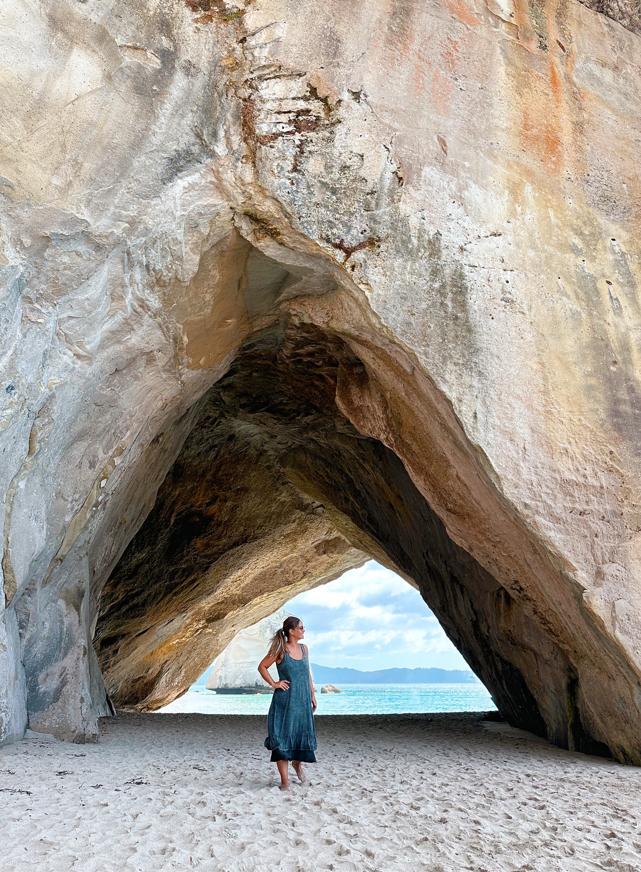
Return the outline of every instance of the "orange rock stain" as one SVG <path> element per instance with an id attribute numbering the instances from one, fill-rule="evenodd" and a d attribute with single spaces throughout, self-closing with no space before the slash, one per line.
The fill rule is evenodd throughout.
<path id="1" fill-rule="evenodd" d="M 449 72 L 454 72 L 458 65 L 458 57 L 462 42 L 462 39 L 455 39 L 448 35 L 446 46 L 441 55 L 443 63 Z"/>
<path id="2" fill-rule="evenodd" d="M 429 87 L 429 91 L 434 108 L 441 114 L 447 114 L 450 108 L 451 99 L 455 86 L 452 78 L 458 66 L 460 50 L 465 38 L 456 39 L 449 35 L 439 54 L 437 63 L 423 62 L 420 68 L 421 83 L 424 88 L 426 66 L 431 72 Z M 415 82 L 418 83 L 418 75 L 415 75 Z"/>
<path id="3" fill-rule="evenodd" d="M 469 26 L 475 27 L 480 25 L 480 22 L 478 18 L 466 4 L 461 0 L 444 0 L 445 7 L 461 22 Z"/>
<path id="4" fill-rule="evenodd" d="M 536 108 L 524 107 L 521 115 L 520 134 L 520 140 L 523 146 L 537 157 L 547 168 L 556 172 L 560 168 L 562 156 L 562 142 L 554 120 L 540 115 L 540 109 Z"/>
<path id="5" fill-rule="evenodd" d="M 444 114 L 448 112 L 450 101 L 454 86 L 448 75 L 439 68 L 433 70 L 431 81 L 431 96 L 434 107 L 439 113 Z"/>
<path id="6" fill-rule="evenodd" d="M 545 65 L 536 70 L 523 71 L 519 77 L 518 93 L 520 98 L 520 116 L 518 122 L 518 135 L 521 146 L 544 166 L 545 170 L 556 174 L 560 171 L 567 156 L 563 153 L 568 123 L 567 115 L 572 109 L 566 105 L 565 82 L 559 68 L 559 55 L 564 58 L 566 51 L 558 39 L 558 23 L 559 5 L 558 0 L 549 0 L 545 5 L 545 34 L 539 34 L 542 41 L 540 45 L 536 32 L 534 14 L 526 0 L 515 0 L 514 6 L 520 41 L 532 52 L 541 53 Z"/>

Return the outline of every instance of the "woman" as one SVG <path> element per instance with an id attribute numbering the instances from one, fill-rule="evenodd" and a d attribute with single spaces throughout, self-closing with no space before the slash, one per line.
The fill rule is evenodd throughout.
<path id="1" fill-rule="evenodd" d="M 272 751 L 271 761 L 276 762 L 281 780 L 279 788 L 286 791 L 289 787 L 288 761 L 292 761 L 293 767 L 300 781 L 306 781 L 301 762 L 316 762 L 315 752 L 317 744 L 313 714 L 317 706 L 307 647 L 299 642 L 304 637 L 304 626 L 298 617 L 290 616 L 285 619 L 282 626 L 273 637 L 267 654 L 258 665 L 258 670 L 264 680 L 274 688 L 267 721 L 268 736 L 264 742 L 265 747 Z M 277 664 L 279 681 L 275 682 L 267 670 L 273 663 Z"/>

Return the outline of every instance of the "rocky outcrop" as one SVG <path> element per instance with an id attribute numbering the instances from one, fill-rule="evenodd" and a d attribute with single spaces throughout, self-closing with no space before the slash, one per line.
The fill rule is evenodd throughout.
<path id="1" fill-rule="evenodd" d="M 311 3 L 305 16 L 288 0 L 101 3 L 58 0 L 43 7 L 12 0 L 2 8 L 13 37 L 2 47 L 2 187 L 2 385 L 0 486 L 3 493 L 0 736 L 19 736 L 25 726 L 81 741 L 97 736 L 97 719 L 116 705 L 155 709 L 181 694 L 232 637 L 300 592 L 373 555 L 417 587 L 510 721 L 572 748 L 612 753 L 620 760 L 641 762 L 641 604 L 639 595 L 641 471 L 638 443 L 641 389 L 635 337 L 641 328 L 637 148 L 641 127 L 639 36 L 582 5 L 451 2 Z"/>
<path id="2" fill-rule="evenodd" d="M 241 688 L 246 690 L 253 688 L 269 692 L 269 686 L 258 672 L 257 665 L 267 653 L 273 636 L 282 626 L 283 622 L 287 616 L 287 612 L 280 610 L 249 627 L 240 631 L 213 663 L 206 682 L 206 688 L 214 690 L 227 689 L 231 690 Z M 273 665 L 269 671 L 277 682 L 278 678 L 276 669 Z"/>

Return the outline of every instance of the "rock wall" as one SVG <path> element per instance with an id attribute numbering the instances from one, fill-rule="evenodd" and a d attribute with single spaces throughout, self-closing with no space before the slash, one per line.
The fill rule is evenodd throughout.
<path id="1" fill-rule="evenodd" d="M 564 746 L 612 752 L 620 760 L 641 761 L 640 495 L 639 239 L 641 194 L 636 166 L 641 124 L 638 18 L 625 3 L 596 11 L 576 2 L 405 0 L 366 3 L 194 0 L 31 3 L 11 0 L 2 8 L 0 161 L 2 306 L 0 464 L 3 609 L 0 633 L 0 738 L 19 736 L 26 725 L 80 741 L 97 736 L 97 719 L 115 703 L 152 709 L 177 696 L 238 630 L 265 616 L 294 594 L 374 555 L 416 584 L 512 722 L 535 729 Z"/>

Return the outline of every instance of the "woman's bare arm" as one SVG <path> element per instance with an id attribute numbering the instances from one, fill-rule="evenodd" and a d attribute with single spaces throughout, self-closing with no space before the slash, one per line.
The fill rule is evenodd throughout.
<path id="1" fill-rule="evenodd" d="M 272 688 L 286 690 L 289 688 L 289 682 L 285 680 L 274 681 L 267 669 L 276 662 L 276 657 L 267 655 L 259 662 L 258 669 L 261 676 Z"/>

